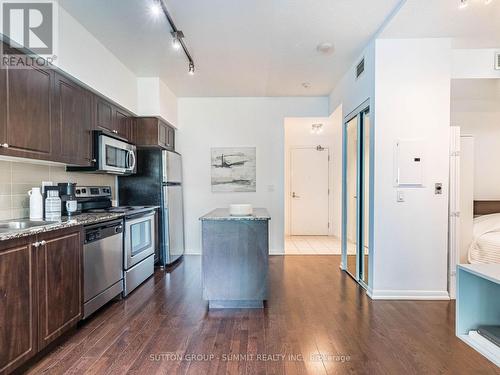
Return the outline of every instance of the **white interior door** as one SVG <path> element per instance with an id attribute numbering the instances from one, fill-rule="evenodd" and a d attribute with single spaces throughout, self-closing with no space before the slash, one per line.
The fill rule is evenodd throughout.
<path id="1" fill-rule="evenodd" d="M 326 148 L 319 149 L 313 148 L 291 148 L 291 182 L 290 186 L 291 212 L 290 229 L 292 235 L 328 235 L 329 220 L 329 150 Z"/>

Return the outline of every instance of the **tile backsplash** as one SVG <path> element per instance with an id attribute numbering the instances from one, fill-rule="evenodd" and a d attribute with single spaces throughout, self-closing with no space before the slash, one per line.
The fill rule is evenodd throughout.
<path id="1" fill-rule="evenodd" d="M 29 198 L 27 192 L 33 187 L 40 187 L 43 181 L 51 181 L 55 184 L 62 182 L 75 182 L 79 185 L 107 185 L 111 186 L 113 194 L 113 199 L 115 199 L 116 176 L 100 174 L 93 174 L 77 172 L 66 172 L 64 166 L 60 166 L 46 165 L 31 163 L 0 160 L 0 220 L 5 220 L 29 217 Z"/>

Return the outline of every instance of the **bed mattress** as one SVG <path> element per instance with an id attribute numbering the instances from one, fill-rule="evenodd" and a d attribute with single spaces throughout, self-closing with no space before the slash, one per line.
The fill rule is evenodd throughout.
<path id="1" fill-rule="evenodd" d="M 500 263 L 500 213 L 498 214 L 483 215 L 474 219 L 473 240 L 468 253 L 468 258 L 470 263 Z"/>

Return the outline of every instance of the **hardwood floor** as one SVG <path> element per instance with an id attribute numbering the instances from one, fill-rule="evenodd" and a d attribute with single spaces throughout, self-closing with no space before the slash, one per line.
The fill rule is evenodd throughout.
<path id="1" fill-rule="evenodd" d="M 207 311 L 206 302 L 202 300 L 200 279 L 201 259 L 197 256 L 187 256 L 170 274 L 159 271 L 127 299 L 113 303 L 99 312 L 26 372 L 33 374 L 47 373 L 132 374 L 325 374 L 499 374 L 496 367 L 454 336 L 454 303 L 446 301 L 371 301 L 349 276 L 339 270 L 339 256 L 273 256 L 270 260 L 270 294 L 266 310 L 245 310 Z"/>

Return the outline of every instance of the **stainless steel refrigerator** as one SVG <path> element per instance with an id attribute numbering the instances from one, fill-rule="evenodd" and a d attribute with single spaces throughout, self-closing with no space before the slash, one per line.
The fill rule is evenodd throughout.
<path id="1" fill-rule="evenodd" d="M 160 207 L 158 211 L 158 227 L 157 250 L 155 257 L 157 264 L 164 266 L 171 264 L 181 257 L 184 252 L 184 226 L 182 180 L 182 158 L 180 154 L 170 151 L 154 149 L 138 149 L 137 154 L 137 174 L 118 178 L 119 204 L 139 206 L 144 205 L 155 205 Z"/>

